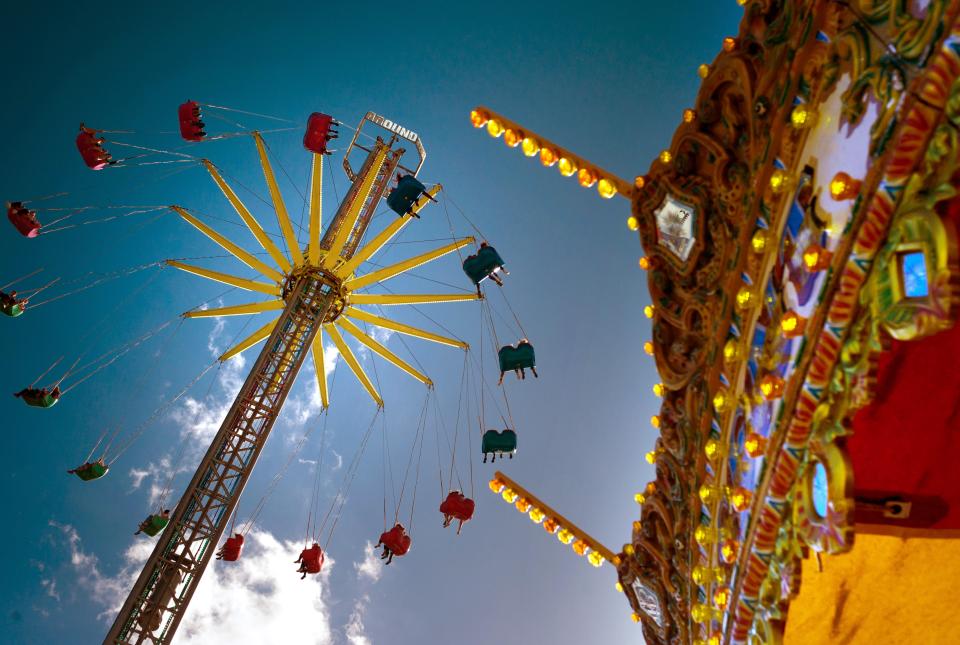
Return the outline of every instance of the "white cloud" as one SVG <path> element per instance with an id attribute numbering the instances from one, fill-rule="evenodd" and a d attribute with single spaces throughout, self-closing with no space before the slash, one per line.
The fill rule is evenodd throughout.
<path id="1" fill-rule="evenodd" d="M 369 598 L 366 594 L 357 601 L 345 627 L 345 633 L 350 645 L 371 645 L 371 640 L 366 636 L 364 628 L 363 619 Z"/>
<path id="2" fill-rule="evenodd" d="M 199 585 L 177 634 L 179 645 L 233 645 L 237 643 L 256 643 L 266 645 L 331 645 L 333 639 L 325 590 L 333 560 L 327 557 L 321 574 L 301 580 L 293 561 L 302 549 L 303 544 L 279 540 L 269 533 L 255 529 L 248 533 L 242 557 L 234 563 L 211 561 Z M 74 527 L 52 521 L 50 525 L 58 529 L 70 549 L 71 565 L 78 577 L 78 583 L 104 611 L 99 615 L 106 623 L 113 619 L 154 546 L 154 540 L 138 539 L 124 552 L 124 565 L 114 577 L 103 575 L 97 556 L 85 552 L 79 535 Z"/>
<path id="3" fill-rule="evenodd" d="M 379 580 L 383 570 L 383 563 L 372 541 L 367 541 L 365 546 L 364 559 L 360 562 L 355 562 L 353 566 L 357 573 L 358 579 L 362 580 L 365 579 L 375 583 Z"/>
<path id="4" fill-rule="evenodd" d="M 41 579 L 41 585 L 44 589 L 47 595 L 52 598 L 59 602 L 61 598 L 58 590 L 57 589 L 57 584 L 56 579 Z"/>

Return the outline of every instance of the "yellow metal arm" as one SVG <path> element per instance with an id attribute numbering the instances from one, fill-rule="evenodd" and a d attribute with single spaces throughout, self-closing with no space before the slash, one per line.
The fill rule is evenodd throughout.
<path id="1" fill-rule="evenodd" d="M 314 153 L 312 159 L 309 213 L 309 226 L 308 259 L 311 266 L 319 266 L 322 216 L 322 191 L 323 155 Z"/>
<path id="2" fill-rule="evenodd" d="M 166 264 L 190 273 L 245 290 L 256 291 L 270 295 L 276 296 L 280 296 L 280 287 L 275 284 L 269 284 L 241 278 L 227 274 L 186 264 L 173 260 L 165 260 Z"/>
<path id="3" fill-rule="evenodd" d="M 341 355 L 368 393 L 378 405 L 382 406 L 383 402 L 381 397 L 372 383 L 358 362 L 352 351 L 346 343 L 337 329 L 334 324 L 327 324 L 323 327 L 329 334 Z"/>
<path id="4" fill-rule="evenodd" d="M 274 310 L 280 310 L 284 308 L 285 304 L 283 300 L 277 299 L 256 303 L 244 304 L 214 309 L 188 311 L 182 315 L 186 318 L 195 318 L 218 317 L 240 315 L 254 314 Z"/>
<path id="5" fill-rule="evenodd" d="M 181 207 L 172 205 L 171 208 L 185 220 L 223 248 L 256 271 L 278 283 L 284 281 L 281 273 L 270 267 L 205 224 Z"/>
<path id="6" fill-rule="evenodd" d="M 223 354 L 218 358 L 222 362 L 228 360 L 269 337 L 273 330 L 277 322 L 276 318 L 254 332 L 249 336 L 234 347 Z"/>
<path id="7" fill-rule="evenodd" d="M 475 292 L 458 294 L 351 294 L 350 303 L 358 305 L 370 305 L 374 304 L 381 305 L 426 304 L 478 300 L 479 296 Z"/>
<path id="8" fill-rule="evenodd" d="M 474 242 L 474 237 L 466 237 L 445 246 L 373 272 L 347 281 L 346 285 L 352 291 L 356 290 L 377 282 L 386 280 L 457 250 Z"/>
<path id="9" fill-rule="evenodd" d="M 374 315 L 362 310 L 351 307 L 348 307 L 342 314 L 356 320 L 364 321 L 374 325 L 389 329 L 411 336 L 434 342 L 464 349 L 468 349 L 469 345 L 462 341 L 445 337 L 440 335 L 425 331 L 418 328 Z"/>
<path id="10" fill-rule="evenodd" d="M 365 333 L 357 326 L 344 317 L 337 320 L 336 324 L 354 336 L 362 343 L 391 363 L 427 385 L 431 386 L 432 382 L 429 378 L 414 368 L 383 345 L 372 338 Z"/>
<path id="11" fill-rule="evenodd" d="M 321 326 L 312 344 L 312 352 L 321 399 L 323 409 L 329 408 L 329 397 L 326 379 L 325 368 L 323 344 L 323 330 Z"/>
<path id="12" fill-rule="evenodd" d="M 266 147 L 260 133 L 255 130 L 253 134 L 264 175 L 279 222 L 290 253 L 293 259 L 294 265 L 302 265 L 304 260 L 286 208 L 267 154 Z"/>
<path id="13" fill-rule="evenodd" d="M 398 233 L 413 219 L 413 214 L 419 213 L 430 201 L 429 197 L 423 196 L 412 207 L 412 214 L 408 213 L 394 220 L 371 241 L 355 253 L 352 258 L 337 270 L 337 275 L 342 278 L 348 278 L 364 262 L 375 254 L 378 250 Z M 427 191 L 430 197 L 435 197 L 442 189 L 442 185 L 438 184 Z"/>
<path id="14" fill-rule="evenodd" d="M 348 238 L 354 227 L 365 202 L 379 174 L 389 148 L 381 147 L 374 158 L 369 170 L 362 180 L 358 190 L 349 205 L 345 216 L 337 231 L 328 253 L 323 260 L 323 266 L 327 269 L 333 269 Z"/>
<path id="15" fill-rule="evenodd" d="M 280 268 L 285 272 L 290 271 L 290 265 L 288 261 L 268 236 L 247 208 L 232 189 L 223 179 L 214 165 L 206 158 L 203 162 L 209 173 L 218 185 L 238 214 L 258 241 L 264 250 L 268 252 Z"/>

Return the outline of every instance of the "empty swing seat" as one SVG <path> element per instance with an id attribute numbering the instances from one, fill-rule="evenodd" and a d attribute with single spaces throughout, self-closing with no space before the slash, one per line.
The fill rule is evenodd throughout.
<path id="1" fill-rule="evenodd" d="M 514 430 L 506 429 L 502 431 L 488 430 L 483 434 L 481 447 L 485 462 L 488 455 L 493 455 L 492 461 L 495 461 L 498 453 L 501 457 L 508 454 L 511 459 L 517 448 L 517 436 Z"/>
<path id="2" fill-rule="evenodd" d="M 410 213 L 413 206 L 422 194 L 426 192 L 426 188 L 424 184 L 411 175 L 404 175 L 399 180 L 397 185 L 388 196 L 386 201 L 389 208 L 398 214 L 402 216 Z"/>
<path id="3" fill-rule="evenodd" d="M 179 106 L 178 111 L 178 116 L 180 132 L 181 136 L 184 140 L 194 142 L 201 141 L 205 138 L 206 134 L 203 129 L 202 119 L 199 104 L 194 101 L 187 101 Z"/>
<path id="4" fill-rule="evenodd" d="M 463 270 L 475 285 L 477 285 L 497 269 L 503 266 L 504 262 L 494 247 L 488 245 L 480 248 L 477 254 L 468 256 L 463 263 Z"/>

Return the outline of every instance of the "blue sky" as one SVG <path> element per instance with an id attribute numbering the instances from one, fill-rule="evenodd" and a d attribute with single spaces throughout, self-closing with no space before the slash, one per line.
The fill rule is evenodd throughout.
<path id="1" fill-rule="evenodd" d="M 421 133 L 428 156 L 421 178 L 443 186 L 508 262 L 506 293 L 537 350 L 539 380 L 504 379 L 521 448 L 504 470 L 614 550 L 627 541 L 638 510 L 632 498 L 653 475 L 642 454 L 652 447 L 655 370 L 640 347 L 651 331 L 641 309 L 648 303 L 638 241 L 623 224 L 630 211 L 625 199 L 604 200 L 468 125 L 469 109 L 483 103 L 628 179 L 643 171 L 668 141 L 699 87 L 696 66 L 713 58 L 723 37 L 735 33 L 741 11 L 735 1 L 661 3 L 552 3 L 516 3 L 331 6 L 273 3 L 269 11 L 243 3 L 131 9 L 121 4 L 8 7 L 0 67 L 9 98 L 0 107 L 6 129 L 0 192 L 6 201 L 69 192 L 47 206 L 178 204 L 236 222 L 226 202 L 203 170 L 188 164 L 88 171 L 72 144 L 79 121 L 99 128 L 136 131 L 115 139 L 173 149 L 176 105 L 189 98 L 304 122 L 310 111 L 326 111 L 352 126 L 370 109 Z M 243 370 L 237 363 L 210 374 L 147 430 L 102 481 L 84 484 L 63 472 L 80 463 L 105 427 L 135 428 L 226 348 L 246 320 L 174 320 L 176 315 L 225 291 L 218 285 L 170 270 L 144 270 L 0 322 L 6 364 L 1 391 L 16 392 L 59 357 L 96 356 L 174 319 L 160 334 L 73 390 L 53 410 L 31 410 L 11 397 L 5 401 L 7 464 L 0 476 L 7 514 L 0 544 L 5 574 L 0 585 L 0 643 L 98 642 L 147 542 L 132 539 L 136 525 L 150 510 L 150 486 L 166 484 L 170 461 L 176 500 Z M 432 424 L 425 443 L 411 553 L 384 570 L 369 565 L 365 546 L 382 531 L 384 483 L 379 429 L 366 451 L 329 550 L 333 563 L 321 578 L 301 583 L 291 563 L 304 534 L 315 465 L 294 460 L 263 513 L 243 567 L 210 571 L 179 642 L 338 643 L 612 643 L 641 641 L 610 567 L 596 570 L 485 489 L 493 468 L 472 454 L 477 514 L 458 537 L 440 527 L 440 492 Z M 9 227 L 0 238 L 0 283 L 37 269 L 76 287 L 101 275 L 167 258 L 219 255 L 221 250 L 173 215 L 148 214 L 26 240 Z M 298 459 L 315 462 L 321 454 L 321 421 L 312 411 L 313 375 L 305 368 L 239 506 L 241 520 L 263 494 L 307 428 L 314 428 Z M 375 408 L 346 369 L 339 369 L 334 386 L 321 482 L 324 513 L 339 485 L 338 455 L 348 464 Z M 406 462 L 424 394 L 420 385 L 378 359 L 396 487 Z M 407 344 L 438 386 L 437 396 L 451 432 L 463 360 L 460 351 L 407 339 Z M 188 149 L 212 159 L 258 195 L 267 195 L 251 139 L 244 137 Z M 431 248 L 425 241 L 450 236 L 443 206 L 431 206 L 389 251 L 388 260 Z M 302 192 L 309 165 L 298 132 L 267 135 L 271 149 Z M 424 309 L 479 350 L 479 310 L 473 302 Z M 453 255 L 418 273 L 469 289 Z M 337 158 L 325 178 L 325 212 L 330 215 L 347 184 Z M 408 291 L 451 290 L 417 278 L 401 278 L 391 288 Z M 282 189 L 296 220 L 301 201 L 294 184 L 282 179 Z M 266 226 L 271 214 L 251 192 L 238 191 Z M 240 228 L 223 223 L 219 229 L 254 251 L 253 242 Z M 212 259 L 195 263 L 241 272 L 236 262 Z M 456 233 L 472 231 L 447 200 Z M 389 312 L 399 319 L 430 328 L 415 312 Z M 498 293 L 490 301 L 508 322 L 512 318 Z M 462 435 L 458 471 L 470 477 Z M 508 323 L 497 319 L 498 336 L 514 341 Z M 266 129 L 274 123 L 243 116 L 244 125 Z M 407 348 L 394 336 L 386 344 L 403 356 Z M 228 294 L 225 305 L 252 300 L 248 295 Z M 486 379 L 496 379 L 487 342 Z M 207 119 L 211 130 L 230 129 L 225 122 Z"/>

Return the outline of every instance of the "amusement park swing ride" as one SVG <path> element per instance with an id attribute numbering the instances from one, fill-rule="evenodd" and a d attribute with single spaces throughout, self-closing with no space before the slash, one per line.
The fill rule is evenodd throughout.
<path id="1" fill-rule="evenodd" d="M 365 330 L 370 325 L 468 352 L 468 343 L 372 313 L 362 307 L 481 301 L 494 343 L 493 315 L 480 285 L 486 280 L 503 285 L 504 261 L 493 247 L 470 236 L 455 238 L 437 248 L 373 270 L 361 270 L 436 199 L 443 188 L 438 184 L 428 188 L 416 178 L 427 156 L 418 134 L 370 111 L 365 115 L 343 154 L 343 168 L 351 184 L 328 224 L 323 226 L 321 198 L 325 157 L 341 123 L 321 112 L 310 115 L 303 141 L 311 159 L 305 246 L 301 246 L 282 196 L 262 131 L 208 135 L 200 113 L 231 109 L 188 101 L 179 107 L 180 136 L 191 144 L 246 134 L 253 139 L 286 254 L 270 236 L 213 162 L 184 153 L 107 140 L 109 133 L 82 125 L 75 144 L 86 166 L 95 171 L 131 165 L 159 154 L 174 156 L 173 162 L 196 163 L 205 169 L 263 252 L 252 253 L 208 225 L 186 206 L 174 205 L 168 208 L 260 277 L 249 279 L 176 260 L 166 260 L 164 265 L 262 297 L 254 302 L 213 308 L 197 307 L 182 315 L 188 319 L 277 313 L 275 317 L 219 356 L 222 363 L 263 342 L 263 347 L 178 503 L 148 516 L 136 532 L 159 538 L 103 643 L 171 643 L 210 558 L 234 561 L 242 554 L 244 530 L 230 536 L 217 548 L 236 511 L 238 501 L 307 355 L 312 356 L 323 411 L 331 404 L 324 363 L 324 338 L 328 339 L 380 411 L 384 398 L 347 341 L 347 337 L 432 389 L 432 380 Z M 440 294 L 372 293 L 368 289 L 470 245 L 476 245 L 478 252 L 460 260 L 476 291 Z M 17 393 L 29 406 L 53 407 L 70 388 L 60 389 L 65 378 L 83 373 L 75 386 L 146 340 L 156 330 L 98 361 L 78 366 L 79 358 L 63 377 L 46 388 L 29 387 Z M 10 222 L 23 237 L 38 238 L 71 216 L 85 216 L 85 209 L 73 209 L 45 226 L 29 202 L 11 202 L 7 207 Z M 453 441 L 450 492 L 440 505 L 445 527 L 457 520 L 457 534 L 474 513 L 474 501 L 452 486 L 456 445 Z M 536 376 L 533 346 L 524 338 L 517 344 L 499 348 L 500 378 L 509 370 L 524 378 L 528 368 Z M 483 457 L 513 456 L 518 442 L 513 428 L 485 431 L 481 445 Z M 91 459 L 105 437 L 101 437 L 83 465 L 68 471 L 86 482 L 104 477 L 118 454 L 107 460 L 113 434 L 99 458 Z M 3 313 L 13 318 L 33 309 L 37 295 L 57 280 L 34 289 L 3 292 Z M 409 550 L 412 540 L 399 521 L 379 537 L 387 562 Z M 297 560 L 303 575 L 320 573 L 325 555 L 316 540 Z M 384 201 L 397 217 L 373 235 L 367 234 Z M 120 145 L 136 149 L 132 157 L 116 160 L 107 149 Z M 206 373 L 208 368 L 150 417 L 154 420 Z M 427 410 L 426 401 L 414 445 L 423 441 Z M 415 151 L 415 163 L 404 163 L 407 147 Z M 359 459 L 374 424 L 370 424 L 355 460 Z M 157 209 L 128 209 L 124 217 Z"/>

